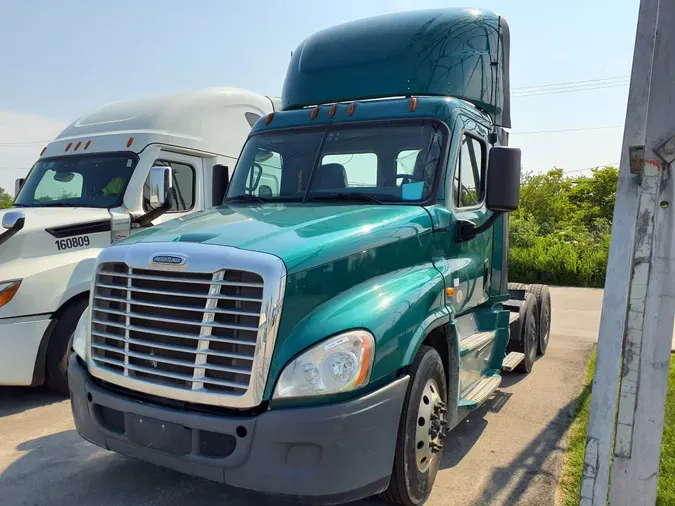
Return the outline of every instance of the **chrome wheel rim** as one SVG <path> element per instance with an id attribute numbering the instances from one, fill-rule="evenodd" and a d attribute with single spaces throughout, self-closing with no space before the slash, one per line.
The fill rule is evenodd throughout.
<path id="1" fill-rule="evenodd" d="M 447 409 L 441 397 L 437 382 L 432 378 L 426 382 L 420 401 L 416 422 L 415 445 L 415 459 L 418 470 L 423 473 L 429 469 L 432 463 L 438 456 L 442 449 L 447 429 Z"/>

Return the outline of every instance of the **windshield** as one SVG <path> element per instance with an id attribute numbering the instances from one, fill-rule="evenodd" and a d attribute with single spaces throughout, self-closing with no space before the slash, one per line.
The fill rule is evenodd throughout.
<path id="1" fill-rule="evenodd" d="M 38 161 L 31 170 L 14 204 L 19 207 L 73 207 L 112 208 L 121 205 L 124 192 L 138 159 L 134 153 L 111 153 L 98 155 L 86 154 L 46 159 Z"/>
<path id="2" fill-rule="evenodd" d="M 355 124 L 334 126 L 313 130 L 294 130 L 274 131 L 253 136 L 247 141 L 233 175 L 225 201 L 277 202 L 354 201 L 366 203 L 409 203 L 426 201 L 432 193 L 446 140 L 446 130 L 438 122 L 426 120 L 405 122 L 371 123 L 366 126 Z"/>

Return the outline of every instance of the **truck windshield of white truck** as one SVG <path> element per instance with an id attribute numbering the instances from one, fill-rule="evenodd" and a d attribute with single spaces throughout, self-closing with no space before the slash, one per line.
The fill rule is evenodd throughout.
<path id="1" fill-rule="evenodd" d="M 96 208 L 113 208 L 121 205 L 124 193 L 138 160 L 137 155 L 132 153 L 108 153 L 92 155 L 86 154 L 72 156 L 51 158 L 38 161 L 31 170 L 15 202 L 14 207 L 73 207 Z"/>
<path id="2" fill-rule="evenodd" d="M 413 121 L 360 125 L 353 124 L 294 130 L 290 129 L 260 133 L 251 137 L 244 148 L 227 193 L 225 202 L 355 202 L 370 204 L 424 202 L 431 196 L 448 138 L 448 129 L 442 124 L 429 120 Z"/>

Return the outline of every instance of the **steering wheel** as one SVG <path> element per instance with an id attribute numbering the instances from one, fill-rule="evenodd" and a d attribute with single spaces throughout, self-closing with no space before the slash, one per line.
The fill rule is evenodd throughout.
<path id="1" fill-rule="evenodd" d="M 424 178 L 416 175 L 410 174 L 397 174 L 384 181 L 383 185 L 388 186 L 390 182 L 394 183 L 399 179 L 404 179 L 404 184 L 408 184 L 412 181 L 423 182 L 426 187 L 430 186 L 424 179 Z"/>

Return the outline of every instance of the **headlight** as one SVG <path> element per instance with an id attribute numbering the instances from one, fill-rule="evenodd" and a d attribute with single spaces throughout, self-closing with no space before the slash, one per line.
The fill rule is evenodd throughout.
<path id="1" fill-rule="evenodd" d="M 333 337 L 314 346 L 289 363 L 284 369 L 278 381 L 273 398 L 283 398 L 328 395 L 353 390 L 369 383 L 374 354 L 375 342 L 373 337 L 369 332 L 362 330 L 354 330 Z"/>
<path id="2" fill-rule="evenodd" d="M 11 280 L 13 281 L 0 282 L 0 308 L 10 302 L 18 290 L 22 280 Z"/>
<path id="3" fill-rule="evenodd" d="M 87 336 L 89 329 L 89 316 L 90 312 L 88 306 L 82 314 L 78 322 L 74 335 L 72 347 L 75 352 L 82 360 L 86 361 L 87 357 Z"/>

